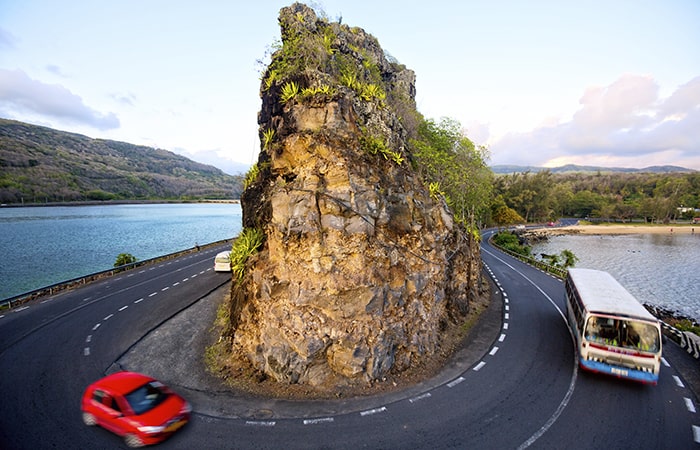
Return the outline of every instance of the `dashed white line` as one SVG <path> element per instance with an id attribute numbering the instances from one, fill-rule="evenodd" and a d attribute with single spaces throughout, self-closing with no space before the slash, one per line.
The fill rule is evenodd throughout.
<path id="1" fill-rule="evenodd" d="M 104 318 L 103 317 L 103 321 L 107 321 L 108 320 L 112 317 L 113 317 L 113 314 L 111 314 L 109 315 Z"/>
<path id="2" fill-rule="evenodd" d="M 499 347 L 495 346 L 494 346 L 489 353 L 492 356 L 494 356 L 497 352 L 499 349 Z"/>
<path id="3" fill-rule="evenodd" d="M 662 357 L 661 360 L 663 364 L 667 367 L 671 367 L 669 363 L 665 360 L 666 359 Z"/>
<path id="4" fill-rule="evenodd" d="M 503 342 L 505 340 L 506 336 L 505 332 L 504 334 L 503 332 L 499 337 L 499 342 Z"/>
<path id="5" fill-rule="evenodd" d="M 5 317 L 4 313 L 3 315 L 0 315 L 0 319 L 1 318 Z"/>
<path id="6" fill-rule="evenodd" d="M 245 424 L 251 426 L 260 426 L 271 427 L 276 425 L 276 421 L 246 421 Z"/>
<path id="7" fill-rule="evenodd" d="M 183 282 L 187 282 L 189 279 L 189 277 L 185 278 L 181 281 Z"/>
<path id="8" fill-rule="evenodd" d="M 481 360 L 473 369 L 474 371 L 478 371 L 486 365 L 486 363 L 482 361 Z"/>
<path id="9" fill-rule="evenodd" d="M 311 425 L 323 423 L 331 423 L 335 420 L 331 417 L 327 417 L 325 418 L 309 419 L 305 419 L 303 422 L 304 425 Z"/>
<path id="10" fill-rule="evenodd" d="M 148 295 L 150 296 L 147 297 L 152 297 L 158 294 L 156 293 L 158 292 L 154 292 Z"/>
<path id="11" fill-rule="evenodd" d="M 167 286 L 161 289 L 162 292 L 163 290 L 163 292 L 168 290 L 169 288 L 169 286 Z"/>
<path id="12" fill-rule="evenodd" d="M 143 301 L 144 299 L 143 297 L 139 299 L 134 301 L 134 304 L 137 304 Z"/>
<path id="13" fill-rule="evenodd" d="M 207 271 L 206 270 L 202 270 L 202 272 L 201 270 L 199 274 L 203 274 Z"/>
<path id="14" fill-rule="evenodd" d="M 505 310 L 508 311 L 509 311 L 509 306 L 507 303 L 505 306 Z"/>
<path id="15" fill-rule="evenodd" d="M 89 356 L 90 354 L 90 349 L 89 347 L 85 347 L 84 350 L 84 356 Z"/>
<path id="16" fill-rule="evenodd" d="M 462 382 L 465 381 L 465 378 L 461 376 L 447 384 L 448 388 L 452 388 Z"/>
<path id="17" fill-rule="evenodd" d="M 180 283 L 181 282 L 176 282 L 171 286 L 175 287 L 179 285 Z"/>
<path id="18" fill-rule="evenodd" d="M 673 378 L 677 386 L 683 388 L 685 387 L 681 380 L 678 376 L 674 375 L 673 374 Z"/>
<path id="19" fill-rule="evenodd" d="M 18 308 L 18 309 L 14 311 L 16 313 L 29 309 L 29 306 L 25 306 L 25 307 Z"/>
<path id="20" fill-rule="evenodd" d="M 146 272 L 146 270 L 142 270 L 138 272 L 138 274 L 142 274 Z"/>
<path id="21" fill-rule="evenodd" d="M 97 323 L 92 329 L 94 331 L 98 329 L 100 327 L 101 323 Z"/>
<path id="22" fill-rule="evenodd" d="M 128 305 L 126 305 L 120 308 L 119 309 L 118 311 L 121 312 L 128 308 Z"/>
<path id="23" fill-rule="evenodd" d="M 197 275 L 198 274 L 195 274 L 191 275 L 191 278 L 195 278 Z"/>
<path id="24" fill-rule="evenodd" d="M 365 416 L 371 415 L 387 411 L 387 408 L 383 406 L 383 407 L 372 409 L 360 412 L 360 415 L 364 417 Z"/>
<path id="25" fill-rule="evenodd" d="M 700 443 L 700 426 L 697 426 L 693 425 L 692 428 L 693 428 L 693 432 L 694 440 L 696 443 Z"/>
<path id="26" fill-rule="evenodd" d="M 687 408 L 689 412 L 694 413 L 696 413 L 696 409 L 692 400 L 692 399 L 685 397 L 684 396 L 684 400 Z"/>
<path id="27" fill-rule="evenodd" d="M 503 325 L 503 329 L 506 330 L 507 330 L 509 326 L 508 322 L 505 322 Z"/>
<path id="28" fill-rule="evenodd" d="M 504 316 L 504 317 L 507 321 L 509 318 L 509 313 L 505 313 Z"/>
<path id="29" fill-rule="evenodd" d="M 92 335 L 88 335 L 86 338 L 86 341 L 84 342 L 89 343 L 91 342 Z"/>
<path id="30" fill-rule="evenodd" d="M 428 391 L 428 393 L 426 393 L 410 399 L 409 400 L 410 403 L 414 403 L 427 398 L 431 397 L 431 395 Z"/>

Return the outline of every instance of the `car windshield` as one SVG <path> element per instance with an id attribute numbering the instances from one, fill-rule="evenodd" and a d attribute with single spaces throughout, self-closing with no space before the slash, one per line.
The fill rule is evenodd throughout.
<path id="1" fill-rule="evenodd" d="M 169 394 L 163 390 L 163 385 L 157 382 L 150 382 L 125 395 L 125 398 L 136 415 L 139 415 L 149 411 L 157 406 L 167 398 Z"/>
<path id="2" fill-rule="evenodd" d="M 639 350 L 649 352 L 657 352 L 660 347 L 660 342 L 658 330 L 653 324 L 632 320 L 627 320 L 596 316 L 591 316 L 588 321 L 586 327 L 585 336 L 586 340 L 613 346 Z"/>

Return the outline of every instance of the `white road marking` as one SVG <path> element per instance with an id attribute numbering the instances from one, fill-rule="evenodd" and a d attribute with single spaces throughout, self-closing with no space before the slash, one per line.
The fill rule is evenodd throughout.
<path id="1" fill-rule="evenodd" d="M 505 313 L 504 317 L 507 321 L 509 318 L 509 313 Z"/>
<path id="2" fill-rule="evenodd" d="M 694 440 L 696 443 L 700 443 L 700 426 L 697 426 L 693 425 L 692 428 L 693 428 L 693 432 Z"/>
<path id="3" fill-rule="evenodd" d="M 134 301 L 134 304 L 137 304 L 144 300 L 144 298 L 140 298 L 140 299 Z"/>
<path id="4" fill-rule="evenodd" d="M 331 423 L 335 420 L 331 417 L 327 417 L 325 418 L 309 419 L 305 419 L 303 422 L 304 425 L 312 425 L 322 423 Z"/>
<path id="5" fill-rule="evenodd" d="M 191 274 L 191 278 L 193 278 L 197 277 L 197 274 L 193 274 L 192 276 Z"/>
<path id="6" fill-rule="evenodd" d="M 3 315 L 0 315 L 0 319 L 1 318 L 5 317 L 4 313 Z"/>
<path id="7" fill-rule="evenodd" d="M 508 311 L 509 311 L 509 306 L 507 303 L 505 306 L 505 310 Z"/>
<path id="8" fill-rule="evenodd" d="M 14 311 L 16 313 L 29 309 L 29 306 L 25 306 L 25 307 L 18 308 L 18 309 Z"/>
<path id="9" fill-rule="evenodd" d="M 387 411 L 387 408 L 383 406 L 382 407 L 368 410 L 360 412 L 360 415 L 364 417 L 364 416 L 371 415 Z"/>
<path id="10" fill-rule="evenodd" d="M 185 282 L 189 280 L 189 277 L 185 278 L 181 281 L 184 282 Z"/>
<path id="11" fill-rule="evenodd" d="M 689 412 L 694 413 L 696 413 L 696 409 L 693 403 L 692 399 L 685 397 L 684 396 L 684 400 L 687 408 Z"/>
<path id="12" fill-rule="evenodd" d="M 113 314 L 111 314 L 109 315 L 104 318 L 103 317 L 103 321 L 107 321 L 108 320 L 112 317 L 113 317 Z"/>
<path id="13" fill-rule="evenodd" d="M 673 374 L 673 378 L 678 387 L 684 388 L 685 387 L 681 380 L 678 376 L 674 375 Z"/>
<path id="14" fill-rule="evenodd" d="M 158 294 L 156 293 L 158 292 L 154 292 L 148 295 L 150 296 L 147 297 L 152 297 Z"/>
<path id="15" fill-rule="evenodd" d="M 161 289 L 162 292 L 163 290 L 163 292 L 168 290 L 169 288 L 169 286 L 167 286 Z"/>
<path id="16" fill-rule="evenodd" d="M 431 395 L 429 392 L 410 399 L 409 400 L 410 403 L 414 403 L 421 400 L 431 397 Z"/>
<path id="17" fill-rule="evenodd" d="M 91 341 L 92 335 L 88 335 L 86 338 L 86 343 L 90 343 Z"/>
<path id="18" fill-rule="evenodd" d="M 499 342 L 503 342 L 505 340 L 506 336 L 505 332 L 504 334 L 503 332 L 499 337 Z"/>
<path id="19" fill-rule="evenodd" d="M 85 347 L 84 350 L 84 356 L 89 356 L 90 354 L 90 349 L 89 347 Z"/>
<path id="20" fill-rule="evenodd" d="M 179 285 L 180 283 L 181 282 L 176 282 L 171 286 L 175 287 Z"/>
<path id="21" fill-rule="evenodd" d="M 486 365 L 486 363 L 482 361 L 481 360 L 473 369 L 474 371 L 478 371 Z"/>
<path id="22" fill-rule="evenodd" d="M 465 380 L 465 378 L 461 377 L 461 376 L 447 384 L 448 388 L 452 388 Z"/>
<path id="23" fill-rule="evenodd" d="M 276 425 L 276 421 L 246 421 L 245 425 L 256 426 L 260 426 L 271 427 Z"/>
<path id="24" fill-rule="evenodd" d="M 101 323 L 97 323 L 92 329 L 94 331 L 98 329 L 100 327 Z"/>
<path id="25" fill-rule="evenodd" d="M 665 360 L 666 359 L 662 357 L 661 360 L 663 364 L 667 367 L 671 367 L 669 363 Z"/>
<path id="26" fill-rule="evenodd" d="M 503 325 L 503 329 L 506 330 L 507 330 L 509 326 L 508 322 L 505 322 Z"/>
<path id="27" fill-rule="evenodd" d="M 128 305 L 126 305 L 124 306 L 117 311 L 121 312 L 128 308 Z"/>
<path id="28" fill-rule="evenodd" d="M 499 349 L 499 347 L 495 346 L 494 346 L 489 353 L 492 356 L 496 354 Z"/>

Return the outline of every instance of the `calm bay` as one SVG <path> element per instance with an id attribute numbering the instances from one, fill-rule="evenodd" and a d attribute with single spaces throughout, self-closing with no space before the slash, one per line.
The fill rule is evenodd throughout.
<path id="1" fill-rule="evenodd" d="M 700 321 L 700 234 L 670 234 L 587 235 L 572 235 L 550 236 L 548 241 L 533 245 L 533 254 L 539 257 L 541 253 L 550 254 L 559 254 L 566 249 L 571 251 L 580 259 L 574 267 L 596 269 L 607 271 L 641 302 L 654 305 L 677 312 Z"/>
<path id="2" fill-rule="evenodd" d="M 119 253 L 130 253 L 140 261 L 191 248 L 195 246 L 235 237 L 241 230 L 242 217 L 240 205 L 231 203 L 194 203 L 190 204 L 144 204 L 38 207 L 0 208 L 0 299 L 6 298 L 62 281 L 112 268 Z"/>

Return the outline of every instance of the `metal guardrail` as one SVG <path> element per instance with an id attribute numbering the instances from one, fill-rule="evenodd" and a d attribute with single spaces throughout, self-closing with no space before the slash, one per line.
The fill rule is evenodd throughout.
<path id="1" fill-rule="evenodd" d="M 185 254 L 220 245 L 234 240 L 230 238 L 202 245 L 160 256 L 116 267 L 106 270 L 82 276 L 43 287 L 8 298 L 0 301 L 0 310 L 10 309 L 37 298 L 49 295 L 53 295 L 59 292 L 77 287 L 104 278 L 151 263 L 174 258 Z"/>
<path id="2" fill-rule="evenodd" d="M 492 239 L 489 239 L 489 242 L 495 247 L 507 254 L 523 261 L 546 272 L 546 273 L 550 273 L 562 279 L 566 278 L 566 269 L 564 269 L 547 264 L 541 261 L 531 257 L 523 255 L 495 244 Z"/>

